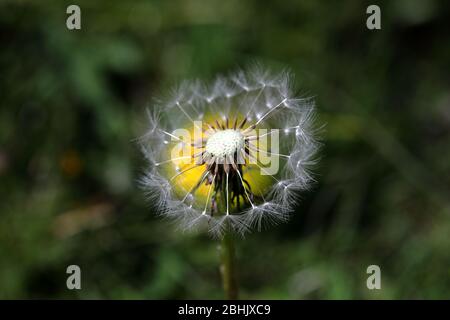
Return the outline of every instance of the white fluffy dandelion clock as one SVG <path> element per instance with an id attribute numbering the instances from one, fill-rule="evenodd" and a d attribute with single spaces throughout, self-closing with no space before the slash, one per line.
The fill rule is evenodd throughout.
<path id="1" fill-rule="evenodd" d="M 287 220 L 293 209 L 300 191 L 307 189 L 313 179 L 309 171 L 313 163 L 318 144 L 315 139 L 313 122 L 314 104 L 312 99 L 294 97 L 291 86 L 291 74 L 284 72 L 273 74 L 259 67 L 246 72 L 240 71 L 228 77 L 219 77 L 209 85 L 196 81 L 183 83 L 171 92 L 170 96 L 158 102 L 149 113 L 150 127 L 142 139 L 143 151 L 149 162 L 149 167 L 141 182 L 149 197 L 161 215 L 175 219 L 184 230 L 199 227 L 207 228 L 213 235 L 221 237 L 225 232 L 244 233 L 254 228 L 259 229 L 264 224 L 271 224 Z"/>

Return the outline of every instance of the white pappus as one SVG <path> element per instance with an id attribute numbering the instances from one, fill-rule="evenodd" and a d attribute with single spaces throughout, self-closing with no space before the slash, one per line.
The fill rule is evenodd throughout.
<path id="1" fill-rule="evenodd" d="M 149 112 L 149 128 L 139 141 L 148 164 L 140 183 L 159 215 L 176 220 L 183 230 L 204 226 L 215 236 L 221 236 L 226 229 L 242 234 L 254 228 L 260 229 L 263 224 L 272 224 L 287 220 L 297 202 L 300 191 L 307 189 L 313 180 L 310 170 L 315 163 L 315 158 L 319 145 L 315 123 L 314 99 L 296 97 L 292 91 L 292 74 L 286 71 L 273 73 L 259 66 L 245 71 L 239 71 L 226 77 L 219 76 L 209 85 L 197 80 L 183 82 L 165 98 L 157 101 Z"/>

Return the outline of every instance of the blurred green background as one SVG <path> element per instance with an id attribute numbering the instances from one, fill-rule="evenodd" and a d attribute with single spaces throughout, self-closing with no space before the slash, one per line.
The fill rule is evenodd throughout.
<path id="1" fill-rule="evenodd" d="M 311 191 L 303 193 L 301 205 L 289 223 L 247 236 L 238 243 L 239 278 L 242 298 L 303 299 L 363 299 L 450 298 L 450 54 L 448 1 L 420 0 L 377 1 L 382 13 L 382 30 L 372 32 L 366 28 L 366 8 L 372 1 L 240 1 L 236 0 L 120 1 L 21 1 L 0 1 L 0 298 L 116 298 L 120 299 L 223 298 L 218 265 L 217 241 L 204 234 L 182 234 L 168 222 L 155 217 L 136 182 L 146 165 L 133 139 L 145 132 L 145 110 L 154 98 L 184 78 L 200 77 L 206 80 L 256 61 L 271 67 L 290 67 L 295 74 L 299 91 L 316 97 L 320 123 L 325 123 L 320 163 L 315 170 L 317 183 Z M 66 27 L 66 6 L 75 3 L 81 7 L 82 30 L 70 32 Z M 66 290 L 66 266 L 77 263 L 82 269 L 82 290 Z M 373 263 L 382 267 L 382 290 L 366 289 L 366 268 Z"/>

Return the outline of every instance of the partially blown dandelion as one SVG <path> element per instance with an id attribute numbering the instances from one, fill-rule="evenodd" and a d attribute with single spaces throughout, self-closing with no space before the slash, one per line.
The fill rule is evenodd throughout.
<path id="1" fill-rule="evenodd" d="M 142 147 L 150 166 L 141 182 L 152 203 L 156 205 L 160 214 L 178 221 L 184 230 L 203 225 L 215 236 L 222 236 L 225 231 L 232 231 L 242 234 L 255 227 L 259 229 L 265 223 L 276 223 L 287 219 L 292 210 L 300 191 L 308 188 L 312 179 L 308 169 L 313 163 L 318 144 L 314 138 L 313 122 L 314 104 L 311 98 L 296 98 L 291 91 L 291 76 L 287 71 L 274 75 L 260 68 L 255 68 L 247 72 L 241 71 L 227 78 L 219 77 L 209 86 L 197 81 L 185 82 L 173 91 L 167 99 L 158 102 L 149 114 L 150 128 L 142 138 Z"/>

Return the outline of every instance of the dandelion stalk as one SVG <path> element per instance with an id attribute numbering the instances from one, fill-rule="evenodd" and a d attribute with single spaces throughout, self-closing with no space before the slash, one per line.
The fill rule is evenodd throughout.
<path id="1" fill-rule="evenodd" d="M 234 240 L 232 234 L 228 231 L 224 236 L 221 241 L 220 248 L 220 252 L 221 264 L 220 269 L 224 291 L 225 293 L 225 298 L 229 300 L 234 300 L 238 299 L 238 284 L 236 268 Z"/>

